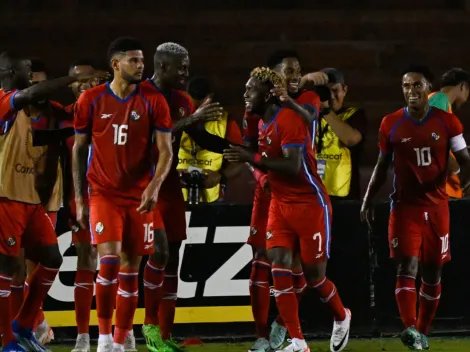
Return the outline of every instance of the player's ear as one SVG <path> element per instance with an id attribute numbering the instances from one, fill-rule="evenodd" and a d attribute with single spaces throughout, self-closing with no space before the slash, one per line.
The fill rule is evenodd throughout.
<path id="1" fill-rule="evenodd" d="M 344 84 L 343 85 L 344 94 L 345 96 L 348 92 L 348 86 Z"/>
<path id="2" fill-rule="evenodd" d="M 119 60 L 115 57 L 114 56 L 111 60 L 110 65 L 113 70 L 119 70 Z"/>

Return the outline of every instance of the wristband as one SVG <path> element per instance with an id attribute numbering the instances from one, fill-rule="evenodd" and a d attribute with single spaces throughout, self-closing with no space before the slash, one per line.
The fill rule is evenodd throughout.
<path id="1" fill-rule="evenodd" d="M 257 154 L 254 155 L 253 162 L 257 164 L 259 164 L 261 162 L 262 156 L 262 155 L 257 153 Z"/>

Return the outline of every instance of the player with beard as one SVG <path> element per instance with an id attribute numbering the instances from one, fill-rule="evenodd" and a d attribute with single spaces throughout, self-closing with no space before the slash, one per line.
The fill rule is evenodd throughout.
<path id="1" fill-rule="evenodd" d="M 0 248 L 0 328 L 2 335 L 3 351 L 43 351 L 47 350 L 35 338 L 32 331 L 35 319 L 62 262 L 55 232 L 52 223 L 46 215 L 45 208 L 52 196 L 60 187 L 60 182 L 57 177 L 58 159 L 53 147 L 37 147 L 32 144 L 32 131 L 39 129 L 47 129 L 56 123 L 47 103 L 38 104 L 46 101 L 51 94 L 78 80 L 89 80 L 90 76 L 67 77 L 41 82 L 28 88 L 31 75 L 30 62 L 10 53 L 2 53 L 0 57 L 0 119 L 3 126 L 0 141 L 4 165 L 0 173 L 2 187 L 0 191 L 2 220 L 0 232 L 6 237 L 2 242 L 7 244 Z M 20 245 L 24 247 L 28 258 L 34 259 L 39 264 L 29 278 L 29 287 L 22 306 L 13 322 L 10 313 L 10 288 L 11 278 L 20 250 Z M 41 111 L 45 112 L 45 118 L 36 118 Z"/>
<path id="2" fill-rule="evenodd" d="M 154 220 L 153 211 L 161 186 L 169 171 L 172 160 L 171 137 L 171 119 L 167 103 L 161 94 L 139 83 L 143 76 L 144 62 L 141 43 L 132 38 L 119 38 L 109 45 L 108 59 L 114 72 L 114 81 L 87 90 L 80 95 L 75 112 L 74 125 L 76 132 L 72 163 L 76 205 L 77 221 L 84 230 L 88 228 L 87 205 L 85 201 L 85 183 L 89 184 L 90 229 L 93 243 L 97 248 L 100 259 L 100 267 L 97 279 L 96 300 L 99 328 L 98 352 L 124 351 L 124 344 L 131 330 L 138 299 L 138 273 L 142 256 L 153 253 L 153 228 L 163 228 L 163 224 Z M 116 309 L 116 321 L 113 340 L 112 331 L 112 319 L 115 305 Z M 153 153 L 154 147 L 158 149 L 158 158 Z M 87 158 L 89 166 L 87 172 Z"/>
<path id="3" fill-rule="evenodd" d="M 395 294 L 399 310 L 405 328 L 400 337 L 405 346 L 413 350 L 430 349 L 426 335 L 435 315 L 441 294 L 441 274 L 444 263 L 450 260 L 449 239 L 449 215 L 448 196 L 446 191 L 447 167 L 450 149 L 461 166 L 462 184 L 468 187 L 470 172 L 470 158 L 464 138 L 462 125 L 456 116 L 439 109 L 430 107 L 428 97 L 430 89 L 430 72 L 426 67 L 413 66 L 404 71 L 402 78 L 402 88 L 406 105 L 405 107 L 383 118 L 379 132 L 379 144 L 380 154 L 363 201 L 360 217 L 370 225 L 373 220 L 373 209 L 371 201 L 385 182 L 388 169 L 393 165 L 395 176 L 395 185 L 391 200 L 391 210 L 389 224 L 389 244 L 391 257 L 396 258 L 397 274 Z M 415 280 L 419 267 L 422 280 L 419 297 L 419 313 L 416 317 L 417 297 Z"/>
<path id="4" fill-rule="evenodd" d="M 281 347 L 285 340 L 287 331 L 280 315 L 272 324 L 270 334 L 268 324 L 268 315 L 270 302 L 269 298 L 270 290 L 269 285 L 270 267 L 266 253 L 266 230 L 269 206 L 271 198 L 267 181 L 267 175 L 255 168 L 251 168 L 257 182 L 254 199 L 248 244 L 252 246 L 254 253 L 254 257 L 250 279 L 250 293 L 252 309 L 256 327 L 258 339 L 250 350 L 250 352 L 275 350 Z M 291 50 L 281 50 L 273 53 L 267 60 L 268 67 L 279 73 L 287 83 L 287 87 L 274 87 L 272 93 L 280 98 L 285 105 L 299 114 L 314 130 L 316 127 L 316 120 L 320 106 L 320 98 L 315 92 L 301 89 L 300 85 L 302 81 L 301 70 L 298 53 Z M 257 145 L 259 116 L 246 110 L 243 123 L 244 131 L 244 138 L 251 148 L 257 149 Z M 299 300 L 307 286 L 300 261 L 300 257 L 296 256 L 293 272 L 294 288 Z M 316 83 L 321 84 L 323 75 L 312 73 L 309 80 L 316 79 Z"/>
<path id="5" fill-rule="evenodd" d="M 181 184 L 177 168 L 178 160 L 174 158 L 169 175 L 163 184 L 158 199 L 154 222 L 158 222 L 161 216 L 165 228 L 155 228 L 154 236 L 155 252 L 150 258 L 144 270 L 145 320 L 142 329 L 149 350 L 153 352 L 172 351 L 177 351 L 181 348 L 170 338 L 174 322 L 178 282 L 179 252 L 182 241 L 186 239 L 186 221 L 185 217 L 186 207 L 181 189 Z M 219 103 L 211 103 L 208 98 L 195 112 L 190 96 L 183 92 L 189 73 L 189 55 L 187 50 L 179 44 L 169 42 L 159 45 L 154 56 L 154 76 L 141 85 L 162 93 L 165 97 L 169 105 L 173 122 L 173 152 L 177 155 L 183 130 L 203 149 L 222 154 L 224 149 L 230 146 L 229 141 L 208 133 L 204 128 L 203 122 L 218 119 L 222 114 L 223 110 Z"/>
<path id="6" fill-rule="evenodd" d="M 326 278 L 326 264 L 329 257 L 330 245 L 331 208 L 328 196 L 316 171 L 316 164 L 311 132 L 304 119 L 289 107 L 284 107 L 280 100 L 272 91 L 273 87 L 282 86 L 283 82 L 282 76 L 267 68 L 256 68 L 247 83 L 244 96 L 247 110 L 262 116 L 259 127 L 259 150 L 257 154 L 247 148 L 233 147 L 224 151 L 224 157 L 231 162 L 248 162 L 255 167 L 268 171 L 268 180 L 272 198 L 270 203 L 266 237 L 267 258 L 272 265 L 272 273 L 277 306 L 292 339 L 292 343 L 282 350 L 290 352 L 306 352 L 310 351 L 302 334 L 298 314 L 298 302 L 295 295 L 292 273 L 294 252 L 299 251 L 308 285 L 317 291 L 322 299 L 334 313 L 335 319 L 332 339 L 330 345 L 331 351 L 341 351 L 347 344 L 351 316 L 350 311 L 343 306 L 334 284 Z"/>

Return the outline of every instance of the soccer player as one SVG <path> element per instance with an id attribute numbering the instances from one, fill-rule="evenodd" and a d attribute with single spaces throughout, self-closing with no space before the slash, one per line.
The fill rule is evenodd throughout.
<path id="1" fill-rule="evenodd" d="M 100 259 L 100 267 L 96 284 L 96 300 L 99 328 L 98 352 L 124 351 L 124 343 L 133 325 L 133 320 L 138 298 L 138 274 L 141 256 L 153 253 L 153 228 L 163 228 L 163 224 L 155 222 L 152 209 L 155 205 L 160 188 L 170 169 L 172 157 L 171 142 L 171 120 L 167 103 L 161 94 L 140 84 L 144 68 L 144 62 L 141 43 L 131 38 L 119 38 L 109 45 L 108 60 L 114 72 L 114 81 L 87 90 L 80 95 L 75 112 L 74 125 L 76 131 L 72 163 L 76 205 L 77 221 L 83 229 L 87 229 L 87 207 L 85 201 L 85 181 L 89 184 L 90 229 L 93 243 L 97 248 Z M 112 337 L 112 316 L 116 305 L 116 326 Z M 158 151 L 158 161 L 153 151 L 155 147 Z M 154 163 L 156 164 L 153 178 L 151 175 Z M 86 172 L 87 158 L 89 158 L 89 166 Z M 88 157 L 89 144 L 91 149 Z"/>
<path id="2" fill-rule="evenodd" d="M 268 171 L 268 180 L 272 198 L 270 204 L 266 235 L 267 256 L 272 265 L 275 295 L 278 308 L 292 340 L 291 344 L 281 351 L 303 352 L 310 351 L 301 331 L 298 313 L 298 302 L 294 292 L 292 274 L 293 252 L 298 246 L 308 285 L 316 290 L 322 299 L 333 310 L 335 317 L 334 329 L 330 347 L 331 351 L 341 351 L 346 345 L 348 339 L 351 316 L 350 311 L 344 308 L 335 286 L 325 277 L 326 266 L 330 248 L 330 231 L 331 211 L 329 199 L 316 172 L 316 165 L 309 128 L 302 117 L 289 108 L 282 107 L 279 102 L 279 98 L 270 92 L 274 87 L 283 85 L 282 76 L 267 68 L 256 68 L 247 83 L 244 96 L 247 110 L 262 117 L 259 129 L 259 153 L 253 153 L 250 149 L 236 146 L 224 151 L 224 157 L 231 162 L 248 162 L 254 166 Z"/>
<path id="3" fill-rule="evenodd" d="M 455 111 L 460 108 L 468 99 L 470 87 L 470 74 L 465 70 L 458 68 L 454 68 L 444 73 L 441 79 L 441 90 L 438 92 L 434 92 L 429 95 L 429 102 L 430 106 L 434 106 L 452 114 L 453 106 Z M 452 198 L 462 198 L 463 195 L 458 174 L 461 169 L 452 153 L 450 153 L 449 161 L 448 176 L 446 188 L 448 195 Z"/>
<path id="4" fill-rule="evenodd" d="M 266 175 L 257 169 L 253 169 L 253 175 L 258 181 L 256 186 L 250 231 L 248 242 L 253 248 L 254 256 L 250 278 L 250 294 L 252 307 L 258 338 L 250 351 L 254 352 L 280 348 L 284 342 L 287 331 L 280 316 L 272 323 L 268 341 L 268 319 L 270 296 L 269 280 L 270 268 L 266 254 L 266 229 L 270 199 L 271 199 Z M 299 56 L 294 50 L 279 50 L 270 55 L 267 62 L 268 67 L 279 73 L 288 82 L 287 89 L 282 86 L 273 88 L 273 93 L 278 96 L 284 103 L 303 117 L 308 124 L 312 123 L 311 127 L 315 128 L 315 122 L 320 106 L 320 97 L 314 92 L 298 88 L 302 78 Z M 243 123 L 244 131 L 244 138 L 251 148 L 257 149 L 258 126 L 260 118 L 258 115 L 246 111 Z M 306 287 L 305 277 L 298 256 L 293 269 L 294 289 L 299 299 L 303 293 Z"/>
<path id="5" fill-rule="evenodd" d="M 90 230 L 81 228 L 76 222 L 76 213 L 75 196 L 72 183 L 72 169 L 71 165 L 74 137 L 73 136 L 65 140 L 69 154 L 64 155 L 63 169 L 64 177 L 64 207 L 70 219 L 69 221 L 72 231 L 72 242 L 76 249 L 77 255 L 77 270 L 75 278 L 74 298 L 77 329 L 78 334 L 75 347 L 71 352 L 90 352 L 90 345 L 89 326 L 91 306 L 93 300 L 94 290 L 94 279 L 97 267 L 97 254 L 96 247 L 92 246 Z M 85 72 L 91 75 L 95 70 L 90 59 L 80 59 L 72 63 L 69 69 L 69 73 L 78 73 Z M 87 82 L 76 82 L 70 86 L 76 100 L 78 100 L 81 94 L 87 90 L 98 85 L 98 79 L 93 79 Z M 61 128 L 73 127 L 73 117 L 72 120 L 66 120 L 61 124 Z M 76 102 L 64 108 L 73 116 L 75 110 Z M 85 181 L 84 203 L 88 205 L 88 199 L 86 190 L 88 186 Z"/>
<path id="6" fill-rule="evenodd" d="M 41 82 L 33 86 L 29 87 L 31 77 L 30 62 L 12 53 L 5 52 L 0 55 L 0 122 L 2 126 L 0 137 L 3 165 L 0 171 L 0 215 L 2 219 L 0 223 L 0 234 L 3 244 L 0 248 L 0 328 L 2 335 L 3 351 L 45 351 L 44 347 L 35 338 L 32 331 L 34 321 L 51 285 L 57 274 L 62 261 L 54 228 L 42 204 L 47 204 L 49 199 L 42 191 L 49 187 L 49 183 L 56 179 L 44 179 L 50 161 L 48 148 L 32 146 L 31 130 L 48 128 L 52 117 L 40 118 L 30 112 L 35 110 L 29 106 L 46 100 L 50 94 L 78 80 L 89 79 L 89 77 L 67 77 Z M 13 322 L 10 313 L 10 289 L 11 279 L 22 244 L 27 254 L 32 255 L 39 264 L 29 279 L 29 287 L 22 306 Z"/>
<path id="7" fill-rule="evenodd" d="M 470 159 L 462 133 L 462 125 L 454 115 L 429 106 L 428 96 L 430 89 L 430 72 L 426 67 L 414 66 L 404 71 L 402 78 L 402 89 L 407 106 L 383 118 L 379 133 L 379 144 L 380 154 L 363 201 L 361 212 L 362 219 L 370 225 L 373 218 L 372 200 L 386 180 L 387 171 L 392 164 L 395 173 L 394 192 L 391 196 L 391 211 L 389 223 L 389 243 L 391 257 L 395 258 L 397 263 L 397 277 L 395 294 L 399 310 L 405 329 L 401 335 L 401 339 L 405 346 L 415 350 L 430 349 L 426 336 L 437 309 L 441 293 L 441 275 L 443 264 L 450 260 L 449 241 L 449 218 L 448 197 L 445 189 L 449 149 L 451 149 L 462 168 L 463 180 L 468 180 Z M 416 317 L 416 304 L 417 296 L 415 279 L 420 265 L 422 282 L 419 297 L 419 313 Z"/>
<path id="8" fill-rule="evenodd" d="M 169 175 L 163 184 L 159 195 L 155 217 L 163 219 L 164 229 L 155 229 L 155 253 L 150 257 L 144 270 L 145 320 L 142 329 L 149 351 L 156 352 L 162 350 L 174 351 L 180 350 L 178 346 L 171 338 L 176 306 L 178 281 L 179 253 L 182 241 L 186 239 L 186 222 L 185 217 L 186 207 L 181 189 L 181 184 L 177 168 L 178 160 L 174 158 Z M 158 46 L 154 56 L 154 76 L 141 85 L 162 93 L 168 101 L 173 122 L 173 152 L 177 155 L 180 145 L 183 130 L 203 149 L 222 154 L 224 149 L 228 148 L 230 143 L 226 140 L 211 134 L 206 131 L 202 122 L 216 119 L 222 115 L 223 110 L 218 103 L 205 102 L 195 111 L 190 97 L 182 91 L 184 87 L 189 74 L 189 55 L 187 50 L 179 44 L 168 42 Z"/>

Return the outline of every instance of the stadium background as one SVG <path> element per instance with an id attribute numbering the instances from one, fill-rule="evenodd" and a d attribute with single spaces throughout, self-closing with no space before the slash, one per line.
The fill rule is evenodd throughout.
<path id="1" fill-rule="evenodd" d="M 101 1 L 17 0 L 0 2 L 0 50 L 9 49 L 44 60 L 52 77 L 65 75 L 71 62 L 80 57 L 92 57 L 106 67 L 106 51 L 109 41 L 121 35 L 132 35 L 142 40 L 146 48 L 147 76 L 152 72 L 152 54 L 157 44 L 171 40 L 185 45 L 190 51 L 192 75 L 208 75 L 214 82 L 219 100 L 235 118 L 242 117 L 241 95 L 249 69 L 264 63 L 269 52 L 279 48 L 295 48 L 300 54 L 305 73 L 324 67 L 337 67 L 343 71 L 350 89 L 347 98 L 348 104 L 365 107 L 369 120 L 369 133 L 362 171 L 365 184 L 377 154 L 377 131 L 381 117 L 401 106 L 402 98 L 399 83 L 399 72 L 410 61 L 428 64 L 438 78 L 449 67 L 468 67 L 469 50 L 464 44 L 470 30 L 469 1 L 459 0 L 386 0 L 378 1 L 366 0 L 294 1 L 214 1 L 174 0 L 170 2 L 143 0 L 136 2 L 117 0 L 110 2 Z M 244 243 L 247 238 L 252 194 L 245 185 L 254 185 L 247 173 L 228 186 L 229 205 L 203 206 L 188 210 L 188 240 L 183 251 L 177 319 L 176 335 L 202 334 L 212 336 L 241 336 L 253 333 L 248 293 L 250 250 Z M 384 204 L 380 209 L 375 234 L 378 266 L 374 276 L 376 309 L 370 310 L 369 259 L 370 240 L 367 231 L 358 221 L 359 204 L 353 203 L 335 204 L 334 237 L 330 275 L 337 284 L 346 304 L 355 312 L 353 334 L 370 334 L 374 331 L 372 317 L 377 316 L 377 326 L 381 332 L 398 331 L 400 324 L 394 298 L 394 270 L 387 257 L 386 232 L 387 208 Z M 470 288 L 464 283 L 470 273 L 468 236 L 470 203 L 463 201 L 452 202 L 452 262 L 446 269 L 443 294 L 436 324 L 437 328 L 460 330 L 469 325 L 470 313 L 468 305 L 459 305 L 470 293 Z M 61 219 L 58 228 L 59 240 L 65 259 L 59 276 L 44 307 L 53 326 L 73 327 L 73 281 L 75 265 L 74 249 L 70 247 L 70 234 Z M 306 332 L 329 332 L 331 321 L 325 309 L 314 299 L 305 298 L 302 304 L 302 317 L 307 323 Z M 458 113 L 468 132 L 470 126 L 466 118 L 470 111 L 468 107 Z M 74 338 L 74 328 L 58 329 L 59 335 Z M 71 96 L 64 94 L 56 98 L 63 103 L 70 102 Z M 139 310 L 136 323 L 141 323 L 143 313 Z"/>

